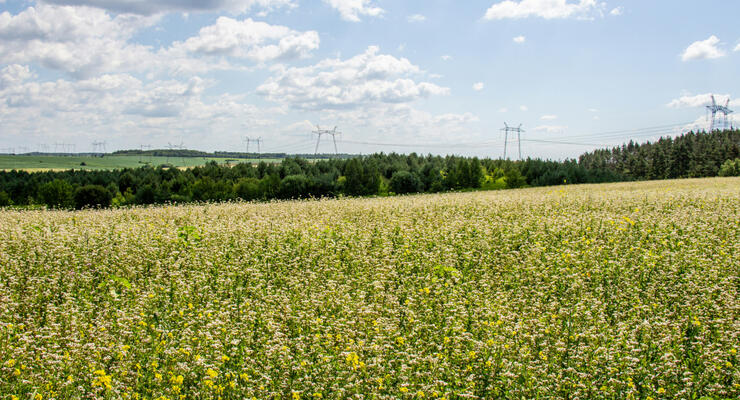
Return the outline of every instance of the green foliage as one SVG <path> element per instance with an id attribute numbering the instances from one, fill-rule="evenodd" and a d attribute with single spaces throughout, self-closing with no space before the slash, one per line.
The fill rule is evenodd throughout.
<path id="1" fill-rule="evenodd" d="M 42 185 L 39 189 L 38 194 L 39 200 L 48 206 L 54 208 L 69 208 L 74 206 L 74 187 L 67 181 L 59 179 L 57 179 Z"/>
<path id="2" fill-rule="evenodd" d="M 0 191 L 0 207 L 5 207 L 9 206 L 13 204 L 11 199 L 9 195 L 4 191 Z"/>
<path id="3" fill-rule="evenodd" d="M 416 173 L 405 171 L 397 171 L 392 176 L 389 183 L 389 189 L 397 194 L 417 193 L 423 191 L 423 184 Z"/>
<path id="4" fill-rule="evenodd" d="M 76 189 L 74 193 L 74 202 L 75 208 L 80 209 L 91 207 L 107 207 L 111 205 L 112 197 L 111 193 L 104 187 L 100 185 L 86 185 Z"/>
<path id="5" fill-rule="evenodd" d="M 526 180 L 521 174 L 518 168 L 511 168 L 506 170 L 504 178 L 505 183 L 507 188 L 520 188 L 526 186 Z"/>
<path id="6" fill-rule="evenodd" d="M 740 158 L 737 158 L 733 160 L 726 160 L 721 166 L 718 175 L 724 177 L 740 176 Z"/>
<path id="7" fill-rule="evenodd" d="M 260 181 L 257 179 L 252 177 L 250 178 L 244 178 L 240 179 L 236 186 L 234 190 L 235 193 L 238 198 L 243 200 L 250 201 L 259 199 L 261 197 L 260 186 Z"/>
<path id="8" fill-rule="evenodd" d="M 21 207 L 42 204 L 60 208 L 76 206 L 67 194 L 87 185 L 103 185 L 114 197 L 110 204 L 117 206 L 197 202 L 218 202 L 239 199 L 250 201 L 294 198 L 385 195 L 392 193 L 440 192 L 448 190 L 468 190 L 482 188 L 488 190 L 533 186 L 610 182 L 630 180 L 696 177 L 736 174 L 736 161 L 740 156 L 740 131 L 716 131 L 711 133 L 690 133 L 677 137 L 639 144 L 631 142 L 620 147 L 598 150 L 583 155 L 577 160 L 551 161 L 535 159 L 517 161 L 469 158 L 456 156 L 420 156 L 416 154 L 375 154 L 363 157 L 322 159 L 286 158 L 279 164 L 262 161 L 256 166 L 247 163 L 225 166 L 212 161 L 190 169 L 144 167 L 140 168 L 105 171 L 86 171 L 72 170 L 53 172 L 0 171 L 0 190 L 9 197 L 6 203 Z"/>

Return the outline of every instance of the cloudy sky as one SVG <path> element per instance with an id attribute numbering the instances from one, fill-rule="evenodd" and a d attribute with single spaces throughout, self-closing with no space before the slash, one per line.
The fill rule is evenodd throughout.
<path id="1" fill-rule="evenodd" d="M 107 150 L 178 144 L 201 150 L 244 150 L 244 136 L 263 137 L 262 151 L 314 152 L 314 127 L 340 128 L 340 152 L 365 153 L 384 151 L 502 156 L 504 123 L 523 127 L 522 155 L 552 158 L 572 157 L 591 149 L 632 139 L 645 140 L 706 124 L 704 106 L 713 92 L 722 103 L 730 96 L 730 107 L 740 109 L 740 30 L 737 20 L 740 2 L 723 0 L 686 1 L 664 0 L 208 0 L 0 0 L 0 147 L 19 151 L 53 150 L 61 143 L 75 144 L 75 151 L 91 151 L 93 142 L 105 141 Z M 334 151 L 325 136 L 319 151 Z"/>

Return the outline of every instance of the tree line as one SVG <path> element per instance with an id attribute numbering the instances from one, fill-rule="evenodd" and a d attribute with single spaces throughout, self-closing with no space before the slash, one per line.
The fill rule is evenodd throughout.
<path id="1" fill-rule="evenodd" d="M 30 172 L 14 170 L 0 173 L 0 206 L 16 205 L 21 206 L 43 205 L 53 208 L 78 208 L 238 200 L 253 201 L 321 197 L 385 195 L 484 189 L 488 190 L 536 186 L 728 175 L 740 175 L 740 130 L 690 133 L 674 138 L 662 138 L 654 143 L 637 144 L 633 142 L 617 147 L 585 153 L 577 159 L 559 161 L 532 159 L 518 161 L 451 156 L 379 154 L 342 159 L 309 160 L 301 157 L 284 158 L 280 164 L 263 162 L 258 164 L 242 163 L 231 166 L 220 166 L 214 162 L 198 167 L 183 170 L 165 167 L 146 167 L 105 171 L 86 171 Z"/>

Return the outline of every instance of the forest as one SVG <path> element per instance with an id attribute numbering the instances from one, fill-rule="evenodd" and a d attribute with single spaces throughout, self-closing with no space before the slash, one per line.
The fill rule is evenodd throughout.
<path id="1" fill-rule="evenodd" d="M 29 172 L 16 170 L 0 172 L 0 206 L 42 206 L 61 209 L 199 202 L 216 202 L 237 200 L 252 201 L 349 196 L 378 196 L 468 190 L 488 190 L 552 185 L 740 175 L 740 129 L 710 132 L 689 132 L 679 136 L 641 144 L 630 142 L 622 146 L 585 153 L 578 158 L 560 161 L 529 159 L 518 161 L 450 156 L 385 154 L 317 160 L 295 157 L 284 158 L 280 164 L 262 162 L 258 164 L 242 163 L 231 166 L 220 166 L 214 162 L 190 169 L 169 168 L 165 166 L 103 171 L 67 171 Z"/>

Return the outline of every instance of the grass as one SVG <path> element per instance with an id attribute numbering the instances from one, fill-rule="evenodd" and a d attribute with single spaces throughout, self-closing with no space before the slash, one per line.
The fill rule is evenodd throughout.
<path id="1" fill-rule="evenodd" d="M 357 399 L 556 398 L 609 399 L 740 398 L 740 325 L 740 178 L 721 178 L 713 179 L 592 185 L 383 198 L 186 206 L 73 212 L 55 211 L 0 211 L 0 393 L 20 398 L 235 399 Z"/>
<path id="2" fill-rule="evenodd" d="M 215 161 L 220 164 L 246 162 L 256 163 L 260 161 L 273 162 L 280 162 L 275 159 L 236 159 L 201 157 L 163 157 L 128 155 L 107 155 L 103 157 L 83 156 L 56 156 L 0 155 L 0 170 L 23 170 L 31 172 L 36 171 L 61 170 L 107 170 L 127 168 L 135 168 L 147 165 L 156 166 L 167 164 L 177 167 L 191 167 L 203 165 L 210 161 Z"/>

